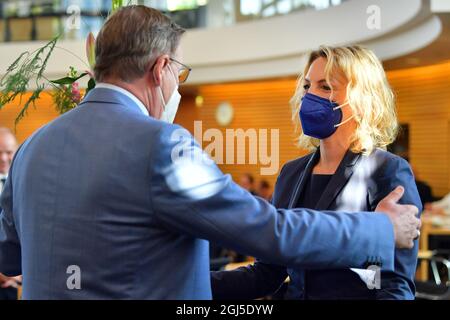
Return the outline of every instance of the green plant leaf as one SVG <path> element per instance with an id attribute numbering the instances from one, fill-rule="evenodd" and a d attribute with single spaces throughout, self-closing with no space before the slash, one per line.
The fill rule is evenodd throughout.
<path id="1" fill-rule="evenodd" d="M 89 74 L 87 73 L 83 73 L 77 77 L 66 77 L 55 80 L 51 80 L 52 83 L 60 85 L 68 85 L 72 84 L 81 78 Z"/>
<path id="2" fill-rule="evenodd" d="M 37 89 L 35 90 L 34 91 L 30 97 L 25 103 L 22 108 L 18 116 L 16 117 L 15 122 L 15 127 L 17 127 L 17 124 L 24 118 L 27 113 L 29 106 L 32 104 L 35 109 L 35 104 L 36 100 L 38 100 L 45 87 L 44 85 L 39 85 Z"/>
<path id="3" fill-rule="evenodd" d="M 43 91 L 46 86 L 40 83 L 41 81 L 45 80 L 44 73 L 49 59 L 60 36 L 57 36 L 45 45 L 32 53 L 28 52 L 23 52 L 8 68 L 5 74 L 0 81 L 0 109 L 17 98 L 20 99 L 19 104 L 22 105 L 22 97 L 29 91 L 30 81 L 34 79 L 36 88 L 26 100 L 22 109 L 16 119 L 16 124 L 26 115 L 28 107 L 32 104 L 34 106 L 35 102 Z"/>
<path id="4" fill-rule="evenodd" d="M 95 80 L 92 78 L 91 77 L 88 83 L 88 88 L 87 86 L 86 94 L 90 91 L 95 88 L 96 84 Z"/>
<path id="5" fill-rule="evenodd" d="M 116 12 L 119 9 L 124 6 L 124 2 L 126 1 L 122 0 L 112 0 L 112 13 Z"/>

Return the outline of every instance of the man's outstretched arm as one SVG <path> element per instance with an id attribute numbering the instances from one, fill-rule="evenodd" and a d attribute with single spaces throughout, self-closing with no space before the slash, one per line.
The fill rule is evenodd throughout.
<path id="1" fill-rule="evenodd" d="M 414 209 L 410 207 L 399 207 L 390 202 L 384 207 L 389 209 L 394 217 L 395 223 L 385 214 L 364 213 L 356 214 L 340 212 L 320 212 L 308 209 L 278 210 L 263 199 L 255 197 L 235 184 L 229 176 L 223 174 L 194 141 L 192 137 L 186 130 L 172 126 L 164 126 L 160 133 L 160 141 L 153 146 L 150 168 L 151 197 L 156 218 L 168 228 L 195 237 L 210 240 L 248 255 L 254 256 L 266 262 L 305 268 L 337 268 L 352 267 L 361 268 L 372 262 L 381 262 L 385 270 L 393 270 L 395 240 L 400 246 L 412 242 L 414 225 Z M 401 212 L 409 221 L 404 223 L 396 218 L 395 211 Z M 396 230 L 403 230 L 401 235 Z"/>

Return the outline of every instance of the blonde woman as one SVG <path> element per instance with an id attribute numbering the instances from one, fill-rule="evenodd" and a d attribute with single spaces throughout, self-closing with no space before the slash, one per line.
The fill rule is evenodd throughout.
<path id="1" fill-rule="evenodd" d="M 292 99 L 293 119 L 300 129 L 299 146 L 313 151 L 306 156 L 287 163 L 282 169 L 274 190 L 273 203 L 278 208 L 306 207 L 321 210 L 374 211 L 379 201 L 399 185 L 405 188 L 401 202 L 416 205 L 421 212 L 421 203 L 411 170 L 406 161 L 386 151 L 386 146 L 395 140 L 398 128 L 394 97 L 381 64 L 373 52 L 358 46 L 336 47 L 323 46 L 310 54 L 304 73 L 300 77 L 295 95 Z M 410 250 L 397 250 L 395 254 L 395 271 L 376 273 L 378 262 L 368 256 L 368 265 L 376 266 L 363 270 L 348 269 L 330 270 L 302 269 L 273 265 L 258 261 L 250 266 L 233 271 L 212 273 L 212 286 L 214 299 L 236 298 L 249 299 L 262 297 L 274 293 L 289 275 L 290 282 L 285 298 L 290 299 L 414 299 L 415 291 L 414 280 L 418 248 L 416 239 L 414 248 Z"/>

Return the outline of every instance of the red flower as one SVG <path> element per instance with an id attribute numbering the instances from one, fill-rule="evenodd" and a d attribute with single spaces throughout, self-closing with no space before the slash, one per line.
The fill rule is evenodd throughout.
<path id="1" fill-rule="evenodd" d="M 79 89 L 79 84 L 76 82 L 74 82 L 71 87 L 72 87 L 71 89 L 72 101 L 77 104 L 81 102 L 81 93 Z"/>

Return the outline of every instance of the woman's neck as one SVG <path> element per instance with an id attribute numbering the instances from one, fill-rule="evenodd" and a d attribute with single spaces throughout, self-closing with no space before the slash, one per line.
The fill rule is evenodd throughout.
<path id="1" fill-rule="evenodd" d="M 320 141 L 320 159 L 317 165 L 313 168 L 313 173 L 318 174 L 334 174 L 336 171 L 350 146 L 349 139 L 340 135 L 335 134 L 331 137 Z"/>

